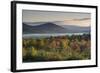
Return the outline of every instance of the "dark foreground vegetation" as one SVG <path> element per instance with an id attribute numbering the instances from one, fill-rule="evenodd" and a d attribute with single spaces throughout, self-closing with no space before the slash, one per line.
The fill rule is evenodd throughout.
<path id="1" fill-rule="evenodd" d="M 90 34 L 84 34 L 82 35 L 77 35 L 67 36 L 69 35 L 63 36 L 52 37 L 38 38 L 33 38 L 35 37 L 31 38 L 23 38 L 23 48 L 22 50 L 23 62 L 33 62 L 48 61 L 57 61 L 72 60 L 83 60 L 90 59 L 91 57 L 91 41 Z"/>

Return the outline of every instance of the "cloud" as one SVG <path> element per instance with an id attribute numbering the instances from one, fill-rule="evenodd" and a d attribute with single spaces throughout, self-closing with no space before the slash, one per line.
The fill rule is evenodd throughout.
<path id="1" fill-rule="evenodd" d="M 80 19 L 73 19 L 71 20 L 78 21 L 90 20 L 90 18 L 82 18 Z"/>

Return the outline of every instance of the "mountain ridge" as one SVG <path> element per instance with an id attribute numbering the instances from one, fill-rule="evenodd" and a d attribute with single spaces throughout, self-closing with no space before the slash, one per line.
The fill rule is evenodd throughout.
<path id="1" fill-rule="evenodd" d="M 46 23 L 41 23 L 35 26 L 33 26 L 27 23 L 23 23 L 23 32 L 24 34 L 33 33 L 73 33 L 86 32 L 90 32 L 90 27 L 81 27 L 69 25 L 63 25 L 61 26 L 56 24 L 52 22 L 44 22 Z M 34 24 L 34 23 L 33 22 L 33 24 Z"/>

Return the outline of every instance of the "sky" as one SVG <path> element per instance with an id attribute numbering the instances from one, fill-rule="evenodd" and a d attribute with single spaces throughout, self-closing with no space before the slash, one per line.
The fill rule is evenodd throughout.
<path id="1" fill-rule="evenodd" d="M 33 22 L 31 23 L 36 22 L 49 22 L 62 21 L 62 24 L 60 25 L 69 25 L 84 26 L 90 26 L 91 22 L 91 14 L 89 13 L 85 13 L 71 12 L 63 12 L 49 11 L 44 11 L 30 10 L 23 10 L 22 13 L 22 22 Z"/>

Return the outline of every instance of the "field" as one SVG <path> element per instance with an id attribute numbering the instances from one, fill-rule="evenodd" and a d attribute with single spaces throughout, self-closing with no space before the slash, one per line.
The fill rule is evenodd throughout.
<path id="1" fill-rule="evenodd" d="M 22 41 L 23 46 L 22 51 L 23 62 L 37 62 L 52 61 L 60 61 L 75 60 L 84 60 L 91 59 L 91 41 L 90 34 L 85 34 L 81 35 L 77 35 L 67 36 L 69 35 L 61 36 L 53 36 L 41 38 L 33 38 L 35 37 L 29 38 L 23 38 L 23 43 Z"/>

